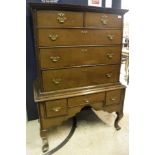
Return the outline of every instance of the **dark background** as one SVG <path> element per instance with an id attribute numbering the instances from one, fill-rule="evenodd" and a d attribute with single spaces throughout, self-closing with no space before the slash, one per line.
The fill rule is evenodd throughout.
<path id="1" fill-rule="evenodd" d="M 30 11 L 28 5 L 29 2 L 41 2 L 41 0 L 26 0 L 26 102 L 27 112 L 28 120 L 33 120 L 38 118 L 37 108 L 37 104 L 35 102 L 34 104 L 33 93 L 33 82 L 36 78 L 36 68 L 34 50 L 33 40 L 32 27 L 32 21 Z M 58 4 L 59 3 L 64 4 L 71 4 L 86 5 L 88 4 L 87 0 L 59 0 Z M 112 5 L 113 8 L 121 8 L 121 0 L 113 0 Z M 102 0 L 103 6 L 104 8 L 105 4 L 105 0 Z"/>

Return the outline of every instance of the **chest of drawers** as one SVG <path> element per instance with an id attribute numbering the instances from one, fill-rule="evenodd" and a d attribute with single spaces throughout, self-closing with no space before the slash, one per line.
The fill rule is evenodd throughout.
<path id="1" fill-rule="evenodd" d="M 123 115 L 123 105 L 125 93 L 125 86 L 120 83 L 119 80 L 121 60 L 122 39 L 123 29 L 123 15 L 127 10 L 114 9 L 79 6 L 33 3 L 29 3 L 32 11 L 33 25 L 36 59 L 38 71 L 38 77 L 34 84 L 34 97 L 35 101 L 38 105 L 38 109 L 40 124 L 40 132 L 43 142 L 43 152 L 47 151 L 48 149 L 47 133 L 49 128 L 56 125 L 60 125 L 64 121 L 76 115 L 80 110 L 86 106 L 90 106 L 96 110 L 104 110 L 110 112 L 116 112 L 117 116 L 114 126 L 118 131 L 120 128 L 118 124 Z"/>

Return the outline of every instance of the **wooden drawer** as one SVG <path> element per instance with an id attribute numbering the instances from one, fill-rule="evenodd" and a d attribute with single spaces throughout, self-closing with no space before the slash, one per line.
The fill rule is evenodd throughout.
<path id="1" fill-rule="evenodd" d="M 54 70 L 42 71 L 43 83 L 43 85 L 44 91 L 48 91 L 64 89 L 70 88 L 81 87 L 85 86 L 102 84 L 107 83 L 113 83 L 118 81 L 119 79 L 119 65 L 109 65 L 105 66 L 100 66 L 88 67 L 84 67 L 72 68 L 68 69 Z"/>
<path id="2" fill-rule="evenodd" d="M 68 106 L 71 107 L 83 105 L 89 105 L 93 104 L 97 103 L 95 104 L 101 103 L 102 105 L 102 107 L 105 103 L 105 92 L 101 92 L 103 93 L 99 93 L 87 95 L 80 96 L 71 98 L 68 99 Z"/>
<path id="3" fill-rule="evenodd" d="M 83 13 L 78 12 L 64 11 L 37 11 L 37 26 L 42 27 L 82 27 L 83 25 Z"/>
<path id="4" fill-rule="evenodd" d="M 95 13 L 87 12 L 85 18 L 86 16 L 85 21 L 85 26 L 88 27 L 92 27 L 107 28 L 122 28 L 122 16 L 114 14 L 109 14 L 99 13 Z"/>
<path id="5" fill-rule="evenodd" d="M 81 29 L 40 29 L 38 30 L 39 42 L 39 46 L 46 46 L 71 45 L 98 45 L 115 44 L 121 44 L 121 30 L 99 30 Z"/>
<path id="6" fill-rule="evenodd" d="M 66 99 L 63 99 L 59 100 L 49 101 L 45 103 L 46 111 L 46 113 L 47 117 L 51 117 L 64 115 L 67 114 L 67 100 Z"/>
<path id="7" fill-rule="evenodd" d="M 44 49 L 40 49 L 40 57 L 41 67 L 42 69 L 51 68 L 58 68 L 74 66 L 86 65 L 103 64 L 115 64 L 119 63 L 120 59 L 121 49 L 121 47 L 84 47 L 82 48 L 56 48 Z"/>
<path id="8" fill-rule="evenodd" d="M 106 92 L 106 105 L 119 104 L 120 104 L 121 93 L 121 89 L 117 89 L 119 90 L 115 90 Z"/>

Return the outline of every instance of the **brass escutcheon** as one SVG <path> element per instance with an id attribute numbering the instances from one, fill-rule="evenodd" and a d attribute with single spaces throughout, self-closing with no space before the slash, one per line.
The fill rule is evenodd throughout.
<path id="1" fill-rule="evenodd" d="M 82 30 L 81 33 L 86 34 L 89 32 L 86 30 Z"/>

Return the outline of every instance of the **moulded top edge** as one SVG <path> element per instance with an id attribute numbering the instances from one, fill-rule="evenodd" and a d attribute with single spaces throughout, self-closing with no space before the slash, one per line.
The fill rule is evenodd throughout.
<path id="1" fill-rule="evenodd" d="M 109 8 L 100 7 L 86 6 L 77 5 L 63 4 L 59 4 L 45 3 L 39 2 L 41 3 L 29 3 L 30 8 L 37 10 L 57 10 L 72 11 L 81 11 L 86 12 L 84 11 L 97 12 L 102 12 L 116 14 L 120 14 L 122 15 L 126 13 L 127 12 L 129 11 L 125 9 Z"/>

